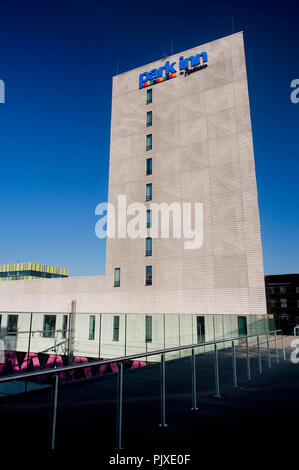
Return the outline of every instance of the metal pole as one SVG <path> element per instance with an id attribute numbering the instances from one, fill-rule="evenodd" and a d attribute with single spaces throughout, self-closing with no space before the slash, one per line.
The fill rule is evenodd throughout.
<path id="1" fill-rule="evenodd" d="M 120 362 L 118 366 L 119 366 L 118 376 L 117 389 L 117 419 L 116 440 L 116 448 L 118 449 L 122 449 L 122 420 L 123 398 L 123 362 Z"/>
<path id="2" fill-rule="evenodd" d="M 219 371 L 218 354 L 217 343 L 215 343 L 214 346 L 214 360 L 215 378 L 215 398 L 219 398 L 222 396 L 220 396 L 219 377 Z"/>
<path id="3" fill-rule="evenodd" d="M 262 373 L 262 363 L 261 356 L 260 343 L 260 339 L 258 334 L 257 337 L 257 341 L 258 357 L 258 370 L 261 375 Z"/>
<path id="4" fill-rule="evenodd" d="M 161 422 L 159 426 L 162 427 L 167 427 L 167 425 L 165 421 L 165 353 L 162 353 L 161 356 L 160 377 L 160 396 L 161 416 Z"/>
<path id="5" fill-rule="evenodd" d="M 192 383 L 192 406 L 191 410 L 198 410 L 197 405 L 196 388 L 196 358 L 194 349 L 192 347 L 191 363 Z"/>
<path id="6" fill-rule="evenodd" d="M 233 375 L 233 384 L 234 388 L 238 388 L 237 379 L 236 359 L 235 348 L 235 343 L 236 342 L 232 341 L 232 357 Z"/>
<path id="7" fill-rule="evenodd" d="M 282 346 L 283 360 L 286 360 L 286 354 L 284 342 L 284 336 L 282 331 L 281 334 L 281 342 Z"/>
<path id="8" fill-rule="evenodd" d="M 270 349 L 269 334 L 267 334 L 267 344 L 268 360 L 268 368 L 271 368 L 271 353 Z"/>
<path id="9" fill-rule="evenodd" d="M 57 406 L 58 392 L 58 374 L 54 374 L 52 378 L 52 388 L 51 405 L 50 426 L 50 448 L 51 450 L 55 450 L 55 446 L 56 426 Z"/>
<path id="10" fill-rule="evenodd" d="M 278 353 L 277 340 L 277 334 L 276 332 L 274 333 L 275 337 L 274 335 L 275 340 L 275 344 L 276 358 L 276 363 L 279 364 L 279 357 Z"/>
<path id="11" fill-rule="evenodd" d="M 31 345 L 31 339 L 32 329 L 33 313 L 31 313 L 30 316 L 30 321 L 29 334 L 28 341 L 27 358 L 27 370 L 28 370 L 30 359 L 29 360 Z M 25 393 L 27 392 L 28 382 L 29 381 L 25 381 Z"/>
<path id="12" fill-rule="evenodd" d="M 246 354 L 247 370 L 247 378 L 249 382 L 251 379 L 251 371 L 250 364 L 249 349 L 248 338 L 246 338 Z"/>

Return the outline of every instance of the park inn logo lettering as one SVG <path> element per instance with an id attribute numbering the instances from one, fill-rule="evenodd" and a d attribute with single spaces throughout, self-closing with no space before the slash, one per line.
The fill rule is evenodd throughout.
<path id="1" fill-rule="evenodd" d="M 153 85 L 157 83 L 171 79 L 176 77 L 177 71 L 174 66 L 175 66 L 176 62 L 166 61 L 164 66 L 158 67 L 160 68 L 155 68 L 148 72 L 144 72 L 139 75 L 139 88 L 141 89 L 148 86 Z M 195 56 L 191 56 L 185 59 L 182 55 L 179 59 L 179 66 L 180 74 L 189 75 L 189 74 L 207 67 L 208 57 L 207 52 L 201 52 Z"/>

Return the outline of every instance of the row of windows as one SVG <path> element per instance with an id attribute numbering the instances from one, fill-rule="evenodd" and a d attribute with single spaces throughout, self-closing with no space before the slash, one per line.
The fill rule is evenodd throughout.
<path id="1" fill-rule="evenodd" d="M 280 307 L 283 308 L 287 308 L 288 306 L 288 301 L 285 297 L 284 299 L 280 299 Z M 269 300 L 270 304 L 271 308 L 272 308 L 276 307 L 277 303 L 276 299 L 271 299 Z M 299 308 L 299 300 L 296 301 L 297 308 Z"/>
<path id="2" fill-rule="evenodd" d="M 267 288 L 270 294 L 281 293 L 288 293 L 286 292 L 290 290 L 288 288 L 284 286 L 279 286 L 281 287 L 269 287 Z M 296 293 L 299 294 L 299 288 L 297 285 L 296 289 Z"/>
<path id="3" fill-rule="evenodd" d="M 145 285 L 152 285 L 152 266 L 145 266 Z M 115 268 L 114 273 L 114 287 L 120 287 L 120 268 Z M 147 256 L 151 256 L 152 254 L 152 240 L 149 236 L 146 240 L 146 250 L 145 255 Z"/>
<path id="4" fill-rule="evenodd" d="M 56 315 L 44 315 L 43 322 L 43 337 L 48 338 L 52 338 L 55 336 L 56 324 Z M 197 316 L 196 321 L 197 341 L 198 343 L 205 342 L 205 316 Z M 119 341 L 120 331 L 120 315 L 113 315 L 113 326 L 112 339 L 115 343 Z M 145 342 L 152 342 L 152 316 L 146 315 L 145 320 Z M 18 315 L 8 315 L 7 326 L 6 331 L 8 332 L 17 333 Z M 95 340 L 96 322 L 96 315 L 89 315 L 89 323 L 88 340 Z M 238 316 L 238 335 L 247 335 L 247 318 L 244 316 Z M 68 315 L 63 315 L 62 336 L 65 339 L 68 326 Z M 2 314 L 0 316 L 0 328 L 1 326 Z"/>

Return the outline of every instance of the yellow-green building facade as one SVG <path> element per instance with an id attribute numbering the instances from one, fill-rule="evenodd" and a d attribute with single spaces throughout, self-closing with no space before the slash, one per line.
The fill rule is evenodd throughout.
<path id="1" fill-rule="evenodd" d="M 28 263 L 6 264 L 0 265 L 0 281 L 11 280 L 41 279 L 42 278 L 61 278 L 69 276 L 69 269 L 57 267 L 41 264 L 29 262 Z"/>

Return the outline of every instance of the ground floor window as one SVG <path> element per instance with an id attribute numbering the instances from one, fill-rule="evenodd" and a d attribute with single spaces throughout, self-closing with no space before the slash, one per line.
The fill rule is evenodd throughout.
<path id="1" fill-rule="evenodd" d="M 246 316 L 238 316 L 238 332 L 239 336 L 243 335 L 247 335 L 247 320 Z"/>
<path id="2" fill-rule="evenodd" d="M 43 337 L 48 338 L 52 338 L 55 336 L 56 320 L 56 315 L 44 315 L 43 324 Z"/>
<path id="3" fill-rule="evenodd" d="M 148 314 L 145 318 L 145 342 L 152 342 L 152 316 L 148 316 Z"/>
<path id="4" fill-rule="evenodd" d="M 94 340 L 95 338 L 95 315 L 90 315 L 89 320 L 89 340 Z"/>
<path id="5" fill-rule="evenodd" d="M 197 323 L 197 343 L 205 342 L 205 320 L 204 316 L 198 316 L 196 317 Z"/>

